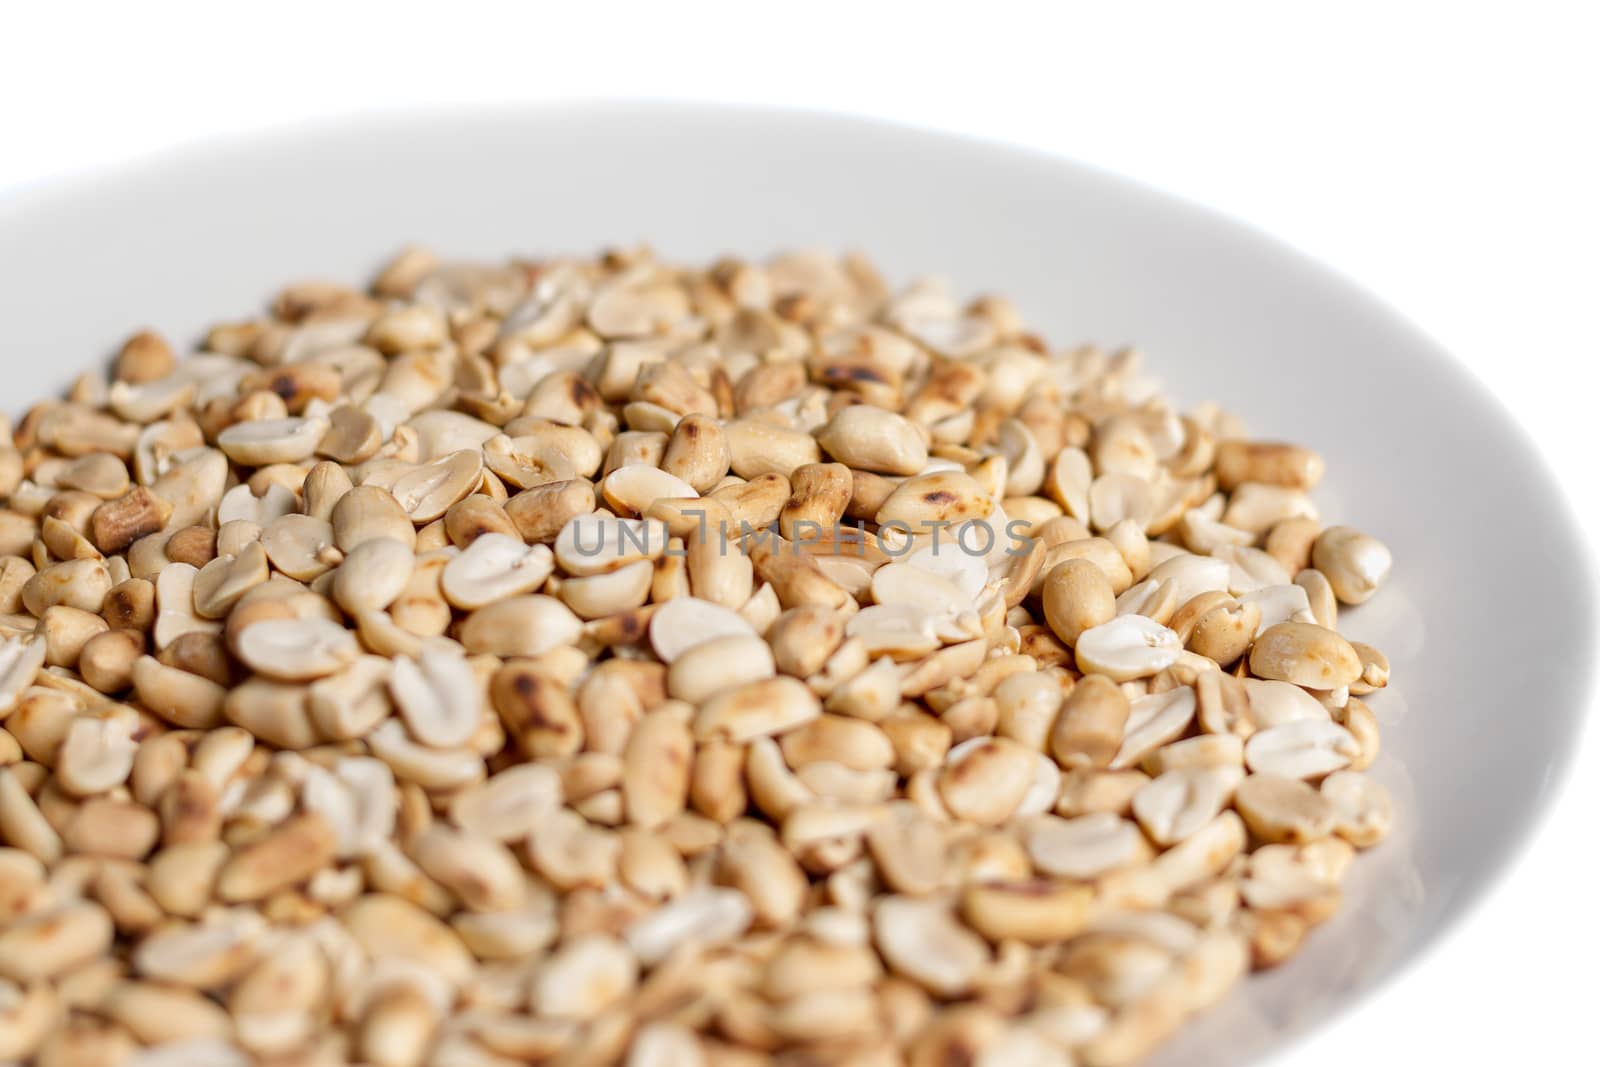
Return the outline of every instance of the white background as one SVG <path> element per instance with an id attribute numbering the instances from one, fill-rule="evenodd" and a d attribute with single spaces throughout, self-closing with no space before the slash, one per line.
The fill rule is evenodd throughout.
<path id="1" fill-rule="evenodd" d="M 869 114 L 1032 145 L 1095 163 L 1250 220 L 1359 280 L 1439 339 L 1491 387 L 1535 437 L 1588 528 L 1600 521 L 1594 490 L 1600 170 L 1595 106 L 1600 100 L 1600 65 L 1580 5 L 1503 4 L 1497 11 L 1411 5 L 1045 5 L 807 3 L 486 6 L 450 3 L 411 13 L 401 5 L 17 5 L 0 14 L 0 190 L 198 138 L 344 111 L 436 103 L 607 96 L 639 96 L 762 102 Z M 1600 741 L 1590 729 L 1574 773 L 1508 878 L 1420 964 L 1292 1053 L 1296 1067 L 1424 1062 L 1582 1062 L 1592 1055 L 1597 923 L 1595 818 L 1600 809 Z M 1430 709 L 1447 731 L 1450 708 Z"/>

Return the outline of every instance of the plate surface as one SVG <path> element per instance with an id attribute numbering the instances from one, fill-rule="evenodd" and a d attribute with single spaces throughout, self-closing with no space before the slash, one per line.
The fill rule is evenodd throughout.
<path id="1" fill-rule="evenodd" d="M 399 245 L 416 240 L 454 257 L 585 252 L 647 240 L 666 257 L 754 256 L 799 245 L 863 250 L 899 283 L 926 272 L 947 275 L 962 292 L 1005 292 L 1052 345 L 1136 343 L 1169 392 L 1187 404 L 1212 398 L 1243 417 L 1253 433 L 1304 442 L 1326 455 L 1329 475 L 1317 495 L 1326 521 L 1347 522 L 1384 538 L 1397 559 L 1392 583 L 1370 604 L 1346 613 L 1347 629 L 1388 652 L 1397 682 L 1371 702 L 1383 725 L 1385 754 L 1375 771 L 1395 790 L 1400 822 L 1392 839 L 1359 859 L 1342 910 L 1287 967 L 1253 979 L 1161 1053 L 1160 1064 L 1234 1063 L 1278 1045 L 1392 974 L 1456 918 L 1506 863 L 1565 766 L 1587 698 L 1594 639 L 1587 563 L 1564 502 L 1523 435 L 1478 383 L 1414 329 L 1344 280 L 1244 226 L 1101 173 L 1016 149 L 836 117 L 678 105 L 586 105 L 356 120 L 192 148 L 116 171 L 0 199 L 0 312 L 5 408 L 13 412 L 58 389 L 141 325 L 190 342 L 211 322 L 252 312 L 285 280 L 312 277 L 362 281 Z"/>

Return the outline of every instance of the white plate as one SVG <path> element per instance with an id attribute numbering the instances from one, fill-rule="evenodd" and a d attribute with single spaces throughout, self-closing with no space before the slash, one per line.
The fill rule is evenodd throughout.
<path id="1" fill-rule="evenodd" d="M 1344 908 L 1290 965 L 1250 983 L 1161 1054 L 1163 1064 L 1231 1063 L 1275 1045 L 1393 973 L 1462 912 L 1509 859 L 1567 761 L 1588 689 L 1593 640 L 1588 569 L 1565 504 L 1520 431 L 1474 380 L 1415 330 L 1344 280 L 1241 225 L 1089 169 L 1012 149 L 840 118 L 689 106 L 577 105 L 542 109 L 366 119 L 209 146 L 0 201 L 0 326 L 9 410 L 50 393 L 140 325 L 190 340 L 210 321 L 251 313 L 280 282 L 307 276 L 359 281 L 402 242 L 419 241 L 454 256 L 581 251 L 646 240 L 667 256 L 701 259 L 729 251 L 755 256 L 792 245 L 862 249 L 900 281 L 922 272 L 945 273 L 962 289 L 1006 292 L 1051 342 L 1138 343 L 1155 373 L 1184 401 L 1215 399 L 1244 416 L 1253 432 L 1308 443 L 1328 457 L 1323 513 L 1382 536 L 1396 556 L 1395 579 L 1372 604 L 1347 613 L 1350 628 L 1389 653 L 1397 683 L 1371 701 L 1385 728 L 1381 774 L 1396 792 L 1401 822 L 1391 842 L 1360 858 Z"/>

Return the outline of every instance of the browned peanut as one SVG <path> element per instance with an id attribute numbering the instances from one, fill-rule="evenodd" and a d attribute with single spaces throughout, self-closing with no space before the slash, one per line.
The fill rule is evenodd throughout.
<path id="1" fill-rule="evenodd" d="M 1069 559 L 1055 566 L 1044 577 L 1043 592 L 1044 614 L 1053 632 L 1068 646 L 1075 645 L 1083 631 L 1110 621 L 1116 615 L 1116 605 L 1111 583 L 1095 564 L 1086 559 Z"/>
<path id="2" fill-rule="evenodd" d="M 1376 539 L 1346 526 L 1335 526 L 1324 530 L 1318 537 L 1311 552 L 1312 566 L 1324 574 L 1341 602 L 1347 604 L 1359 604 L 1368 600 L 1387 577 L 1392 564 L 1392 558 L 1388 548 Z"/>
<path id="3" fill-rule="evenodd" d="M 842 516 L 851 497 L 852 480 L 849 468 L 839 463 L 817 464 L 799 466 L 790 474 L 791 496 L 779 515 L 780 530 L 784 537 L 797 541 L 816 540 L 831 532 Z"/>
<path id="4" fill-rule="evenodd" d="M 634 728 L 624 751 L 623 799 L 630 822 L 647 829 L 655 828 L 684 810 L 688 799 L 694 746 L 686 714 L 678 708 L 664 707 L 646 714 Z"/>
<path id="5" fill-rule="evenodd" d="M 94 513 L 91 524 L 95 545 L 103 553 L 122 552 L 137 539 L 160 530 L 172 513 L 172 505 L 143 486 L 139 486 L 120 499 L 102 504 Z"/>
<path id="6" fill-rule="evenodd" d="M 709 493 L 729 471 L 731 462 L 728 442 L 720 424 L 713 418 L 699 414 L 690 414 L 679 420 L 668 441 L 661 460 L 661 469 L 685 481 L 699 494 Z"/>
<path id="7" fill-rule="evenodd" d="M 331 828 L 322 818 L 314 814 L 305 814 L 291 819 L 265 836 L 236 852 L 220 871 L 217 886 L 218 896 L 229 901 L 256 900 L 301 881 L 326 865 L 334 853 L 335 843 Z"/>
<path id="8" fill-rule="evenodd" d="M 530 543 L 552 541 L 574 516 L 588 513 L 595 505 L 594 487 L 585 480 L 567 480 L 538 485 L 523 491 L 505 502 L 504 510 L 524 539 Z"/>
<path id="9" fill-rule="evenodd" d="M 1217 442 L 1215 456 L 1215 469 L 1219 487 L 1226 491 L 1248 482 L 1305 490 L 1314 488 L 1321 478 L 1324 466 L 1322 458 L 1315 452 L 1296 445 L 1274 442 L 1258 442 L 1230 439 Z"/>
<path id="10" fill-rule="evenodd" d="M 767 474 L 790 475 L 797 468 L 821 459 L 817 441 L 808 434 L 756 419 L 741 419 L 724 425 L 724 433 L 729 451 L 732 471 L 742 478 L 751 479 Z"/>
<path id="11" fill-rule="evenodd" d="M 1107 677 L 1092 674 L 1080 680 L 1066 696 L 1050 736 L 1051 751 L 1063 767 L 1103 767 L 1108 765 L 1122 743 L 1124 730 L 1129 714 L 1129 701 L 1119 687 Z"/>
<path id="12" fill-rule="evenodd" d="M 822 605 L 799 605 L 781 615 L 767 635 L 778 670 L 802 679 L 808 679 L 817 674 L 843 641 L 845 618 Z"/>
<path id="13" fill-rule="evenodd" d="M 970 475 L 954 471 L 941 471 L 909 478 L 894 490 L 879 509 L 875 517 L 880 526 L 886 525 L 903 527 L 913 533 L 932 532 L 938 523 L 953 524 L 966 520 L 986 517 L 992 509 L 992 502 Z"/>
<path id="14" fill-rule="evenodd" d="M 1233 602 L 1216 605 L 1197 620 L 1186 646 L 1192 651 L 1213 660 L 1219 665 L 1226 666 L 1238 660 L 1253 643 L 1261 618 L 1261 610 L 1258 604 Z"/>
<path id="15" fill-rule="evenodd" d="M 171 348 L 160 335 L 151 331 L 142 331 L 127 338 L 117 356 L 114 367 L 114 376 L 117 381 L 137 385 L 163 378 L 173 370 L 176 361 Z"/>
<path id="16" fill-rule="evenodd" d="M 1250 667 L 1258 677 L 1285 681 L 1315 689 L 1332 689 L 1349 685 L 1361 676 L 1362 664 L 1359 656 L 1349 643 L 1333 631 L 1308 623 L 1284 622 L 1270 628 L 1256 639 L 1250 654 Z"/>
<path id="17" fill-rule="evenodd" d="M 960 752 L 953 750 L 940 779 L 940 796 L 951 812 L 963 819 L 984 824 L 997 824 L 1010 817 L 1016 810 L 1032 782 L 1036 755 L 1015 742 L 1002 738 L 974 739 Z"/>
<path id="18" fill-rule="evenodd" d="M 1068 939 L 1081 930 L 1087 918 L 1094 893 L 1091 887 L 1080 884 L 1062 884 L 1039 881 L 1020 883 L 987 882 L 969 884 L 963 893 L 961 905 L 964 917 L 973 927 L 992 941 L 1015 940 L 1036 944 Z"/>
<path id="19" fill-rule="evenodd" d="M 1321 531 L 1321 525 L 1316 520 L 1300 517 L 1287 519 L 1274 525 L 1265 538 L 1264 547 L 1291 575 L 1311 566 L 1312 548 Z"/>
<path id="20" fill-rule="evenodd" d="M 817 435 L 819 443 L 837 460 L 854 469 L 892 475 L 916 475 L 927 462 L 927 446 L 921 434 L 911 421 L 892 412 L 868 405 L 851 405 L 841 409 Z"/>
<path id="21" fill-rule="evenodd" d="M 90 638 L 84 645 L 79 657 L 78 668 L 85 681 L 103 693 L 114 694 L 124 691 L 132 685 L 133 664 L 144 652 L 144 637 L 138 630 L 110 630 Z"/>
<path id="22" fill-rule="evenodd" d="M 102 607 L 102 614 L 113 629 L 148 630 L 155 618 L 155 588 L 152 582 L 142 579 L 129 579 L 118 584 L 109 591 Z"/>
<path id="23" fill-rule="evenodd" d="M 582 745 L 583 727 L 576 701 L 564 684 L 531 664 L 510 663 L 495 673 L 490 689 L 491 700 L 509 734 L 527 755 L 533 758 L 572 754 Z"/>

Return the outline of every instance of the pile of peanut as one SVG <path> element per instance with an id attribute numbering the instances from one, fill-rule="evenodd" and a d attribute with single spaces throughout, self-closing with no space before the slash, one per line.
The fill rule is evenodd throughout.
<path id="1" fill-rule="evenodd" d="M 291 1065 L 740 1067 L 764 1063 L 1115 1067 L 1136 1061 L 1251 971 L 1281 962 L 1338 906 L 1346 868 L 1390 828 L 1390 799 L 1364 772 L 1378 752 L 1377 721 L 1361 697 L 1388 683 L 1386 657 L 1337 633 L 1338 609 L 1370 598 L 1391 566 L 1383 544 L 1349 527 L 1323 526 L 1311 496 L 1324 464 L 1305 447 L 1254 440 L 1213 406 L 1181 414 L 1157 394 L 1133 353 L 1050 349 L 1001 297 L 962 304 L 935 281 L 893 292 L 862 259 L 805 252 L 684 269 L 632 251 L 579 260 L 462 265 L 407 250 L 366 291 L 318 282 L 285 288 L 264 316 L 217 326 L 186 359 L 149 331 L 129 338 L 112 366 L 20 415 L 0 452 L 0 1061 L 62 1067 Z"/>

